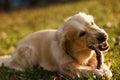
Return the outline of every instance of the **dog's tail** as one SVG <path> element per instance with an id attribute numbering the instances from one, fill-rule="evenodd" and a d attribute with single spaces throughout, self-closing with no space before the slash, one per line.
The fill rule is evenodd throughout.
<path id="1" fill-rule="evenodd" d="M 7 56 L 0 56 L 0 66 L 2 66 L 2 65 L 7 67 L 8 66 L 10 65 L 11 56 L 9 55 L 5 55 Z"/>

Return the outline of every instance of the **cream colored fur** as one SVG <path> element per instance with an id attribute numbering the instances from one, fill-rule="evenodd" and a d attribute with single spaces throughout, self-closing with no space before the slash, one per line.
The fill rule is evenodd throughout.
<path id="1" fill-rule="evenodd" d="M 102 67 L 100 70 L 96 69 L 97 64 L 96 55 L 93 50 L 89 49 L 88 46 L 94 43 L 98 44 L 96 37 L 98 34 L 99 33 L 103 33 L 107 35 L 105 31 L 97 26 L 94 22 L 93 17 L 84 13 L 79 13 L 75 15 L 68 18 L 58 30 L 44 30 L 33 33 L 29 35 L 23 39 L 19 42 L 17 47 L 13 55 L 8 58 L 0 58 L 0 63 L 4 63 L 5 66 L 18 70 L 25 70 L 32 67 L 37 65 L 44 68 L 44 69 L 52 71 L 58 71 L 63 74 L 72 77 L 78 77 L 88 75 L 92 75 L 92 73 L 96 73 L 94 74 L 99 78 L 103 76 L 107 78 L 111 78 L 112 74 L 112 72 L 110 71 L 108 66 L 104 64 L 104 55 L 101 56 L 103 57 L 102 64 L 103 62 Z M 70 52 L 70 53 L 76 60 L 72 58 L 66 53 L 65 49 Z M 79 34 L 83 32 L 84 30 L 86 33 L 84 36 L 80 37 L 79 38 Z M 92 22 L 93 24 L 93 25 L 91 24 Z"/>

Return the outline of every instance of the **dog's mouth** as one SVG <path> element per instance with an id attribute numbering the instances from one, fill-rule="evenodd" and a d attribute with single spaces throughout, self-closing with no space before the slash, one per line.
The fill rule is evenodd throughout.
<path id="1" fill-rule="evenodd" d="M 95 44 L 88 46 L 90 49 L 94 50 L 93 46 L 94 47 L 97 47 L 100 51 L 104 51 L 108 49 L 109 47 L 108 43 L 106 41 L 104 42 L 103 42 L 99 44 Z"/>

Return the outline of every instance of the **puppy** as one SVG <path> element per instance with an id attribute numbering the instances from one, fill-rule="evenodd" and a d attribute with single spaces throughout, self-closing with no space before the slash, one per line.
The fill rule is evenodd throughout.
<path id="1" fill-rule="evenodd" d="M 75 77 L 86 76 L 86 75 L 91 76 L 93 73 L 99 78 L 103 76 L 107 78 L 111 78 L 112 77 L 112 73 L 109 68 L 104 62 L 104 56 L 102 53 L 102 64 L 101 69 L 97 69 L 97 61 L 95 52 L 88 46 L 95 45 L 99 45 L 100 50 L 106 50 L 108 47 L 107 43 L 108 36 L 106 32 L 102 29 L 97 26 L 94 21 L 92 16 L 84 13 L 79 13 L 75 15 L 68 18 L 59 29 L 55 30 L 44 30 L 32 33 L 23 39 L 19 42 L 17 47 L 13 55 L 5 58 L 3 57 L 0 58 L 0 63 L 2 64 L 3 62 L 5 66 L 13 69 L 20 70 L 25 70 L 34 66 L 37 65 L 40 67 L 42 67 L 47 70 L 53 71 L 57 71 L 63 74 L 71 77 Z"/>

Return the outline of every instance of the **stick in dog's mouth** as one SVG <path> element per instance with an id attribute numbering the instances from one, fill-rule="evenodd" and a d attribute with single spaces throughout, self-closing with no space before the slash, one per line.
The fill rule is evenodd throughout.
<path id="1" fill-rule="evenodd" d="M 96 44 L 89 46 L 89 48 L 95 51 L 97 60 L 97 69 L 100 69 L 102 64 L 102 55 L 101 51 L 104 51 L 108 49 L 109 47 L 107 43 L 108 42 L 104 42 L 100 44 Z"/>

